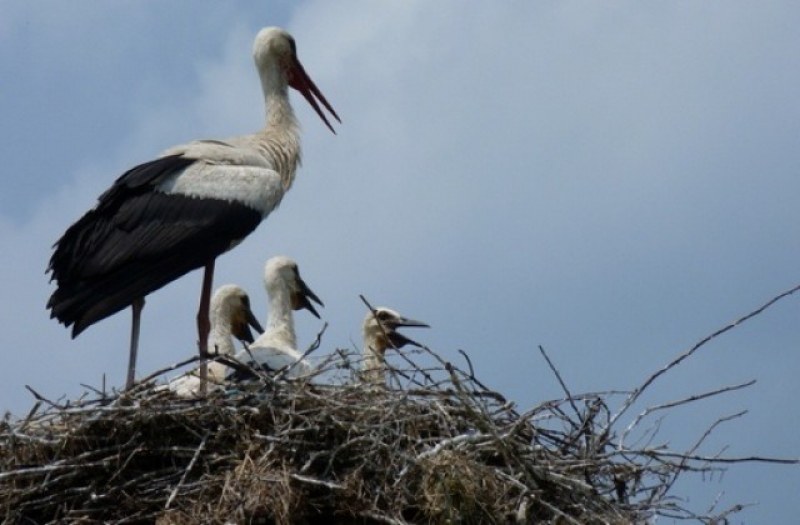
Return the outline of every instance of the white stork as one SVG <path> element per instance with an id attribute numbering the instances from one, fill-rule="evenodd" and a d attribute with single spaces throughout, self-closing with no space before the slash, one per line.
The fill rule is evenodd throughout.
<path id="1" fill-rule="evenodd" d="M 404 317 L 396 311 L 385 307 L 379 307 L 367 313 L 362 326 L 364 348 L 363 349 L 362 378 L 372 384 L 385 385 L 385 351 L 390 348 L 399 349 L 406 345 L 421 347 L 420 344 L 396 331 L 401 327 L 430 327 L 422 322 Z"/>
<path id="2" fill-rule="evenodd" d="M 70 227 L 56 243 L 48 269 L 58 286 L 47 303 L 52 315 L 67 327 L 72 326 L 72 338 L 93 324 L 131 305 L 133 317 L 127 387 L 134 381 L 140 316 L 145 296 L 194 269 L 205 268 L 197 321 L 201 357 L 207 357 L 209 325 L 208 315 L 215 258 L 242 241 L 279 203 L 292 184 L 300 158 L 299 128 L 288 98 L 288 87 L 299 90 L 332 132 L 332 126 L 319 106 L 318 101 L 340 122 L 339 117 L 307 74 L 297 57 L 294 39 L 284 30 L 273 27 L 260 30 L 254 42 L 253 55 L 261 81 L 266 107 L 266 126 L 257 133 L 220 140 L 201 140 L 171 148 L 155 160 L 136 166 L 118 178 L 110 188 L 100 196 L 97 205 Z"/>
<path id="3" fill-rule="evenodd" d="M 254 339 L 249 327 L 252 327 L 260 333 L 264 331 L 256 319 L 251 310 L 249 297 L 243 289 L 236 285 L 228 284 L 218 288 L 211 299 L 210 310 L 209 314 L 211 326 L 209 337 L 209 351 L 214 355 L 232 356 L 236 353 L 233 338 L 246 343 L 253 343 Z M 199 368 L 170 380 L 167 387 L 181 397 L 191 397 L 200 393 L 200 385 Z M 223 364 L 215 361 L 209 364 L 207 372 L 208 380 L 212 386 L 218 386 L 223 383 L 228 368 Z"/>
<path id="4" fill-rule="evenodd" d="M 293 310 L 307 309 L 319 319 L 319 315 L 311 301 L 324 306 L 320 300 L 301 278 L 296 262 L 286 256 L 276 256 L 265 262 L 264 281 L 268 297 L 269 307 L 266 330 L 247 349 L 239 351 L 236 356 L 237 360 L 253 368 L 261 368 L 268 372 L 278 371 L 286 367 L 292 367 L 287 370 L 286 377 L 295 378 L 311 372 L 311 366 L 302 358 L 302 354 L 298 351 L 294 327 Z M 233 381 L 251 379 L 252 375 L 236 370 L 229 373 L 228 378 Z"/>

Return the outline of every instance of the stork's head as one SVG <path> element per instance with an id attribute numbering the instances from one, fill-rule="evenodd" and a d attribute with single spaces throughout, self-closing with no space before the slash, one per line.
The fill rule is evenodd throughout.
<path id="1" fill-rule="evenodd" d="M 254 41 L 253 54 L 255 62 L 265 88 L 275 82 L 281 83 L 284 87 L 287 85 L 300 92 L 313 108 L 331 131 L 335 131 L 320 107 L 318 101 L 328 110 L 337 121 L 342 122 L 330 104 L 305 71 L 297 56 L 295 41 L 289 33 L 279 27 L 268 27 L 261 30 Z"/>
<path id="2" fill-rule="evenodd" d="M 325 305 L 300 277 L 297 263 L 289 257 L 277 256 L 269 259 L 265 266 L 265 281 L 268 293 L 273 296 L 284 291 L 288 292 L 290 303 L 293 310 L 306 309 L 319 319 L 320 316 L 311 302 L 316 302 L 320 307 Z"/>
<path id="3" fill-rule="evenodd" d="M 421 347 L 420 344 L 398 332 L 397 329 L 403 327 L 430 327 L 422 322 L 404 317 L 396 311 L 385 307 L 379 307 L 372 311 L 368 312 L 363 322 L 363 335 L 366 348 L 375 352 L 383 353 L 388 348 L 398 349 L 406 345 Z"/>
<path id="4" fill-rule="evenodd" d="M 254 328 L 258 334 L 262 333 L 263 329 L 255 317 L 251 309 L 249 297 L 245 291 L 237 285 L 230 284 L 219 287 L 212 296 L 210 309 L 212 322 L 221 322 L 229 324 L 232 334 L 242 342 L 252 343 L 254 339 L 250 327 Z"/>

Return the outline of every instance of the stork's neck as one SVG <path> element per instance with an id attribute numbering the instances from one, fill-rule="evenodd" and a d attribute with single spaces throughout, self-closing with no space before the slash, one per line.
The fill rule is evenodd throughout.
<path id="1" fill-rule="evenodd" d="M 289 100 L 288 87 L 284 86 L 277 86 L 273 89 L 264 93 L 265 99 L 266 120 L 265 131 L 270 131 L 277 132 L 296 137 L 299 135 L 299 125 Z"/>
<path id="2" fill-rule="evenodd" d="M 362 369 L 363 379 L 371 384 L 380 385 L 385 385 L 385 345 L 382 345 L 378 339 L 365 334 L 364 341 Z"/>
<path id="3" fill-rule="evenodd" d="M 280 173 L 285 191 L 289 189 L 293 182 L 296 170 L 300 162 L 301 151 L 300 146 L 299 126 L 289 99 L 288 87 L 282 75 L 276 72 L 264 71 L 261 76 L 266 112 L 265 127 L 258 137 L 259 146 L 264 153 L 273 163 L 276 170 Z"/>
<path id="4" fill-rule="evenodd" d="M 209 335 L 209 345 L 208 349 L 210 353 L 222 355 L 231 355 L 235 354 L 235 349 L 232 338 L 230 326 L 225 327 L 212 327 L 212 331 Z"/>
<path id="5" fill-rule="evenodd" d="M 233 356 L 236 352 L 232 336 L 231 314 L 222 307 L 213 304 L 210 313 L 211 331 L 209 335 L 208 351 L 212 354 Z M 216 361 L 208 363 L 208 379 L 214 383 L 219 383 L 224 380 L 227 369 L 226 365 Z"/>
<path id="6" fill-rule="evenodd" d="M 286 286 L 274 286 L 269 292 L 269 310 L 266 330 L 265 334 L 273 345 L 280 347 L 288 346 L 292 349 L 296 349 L 296 339 L 289 291 Z"/>
<path id="7" fill-rule="evenodd" d="M 223 306 L 213 304 L 210 313 L 211 331 L 209 335 L 209 352 L 218 354 L 231 355 L 235 354 L 235 349 L 232 338 L 231 313 L 227 311 Z"/>

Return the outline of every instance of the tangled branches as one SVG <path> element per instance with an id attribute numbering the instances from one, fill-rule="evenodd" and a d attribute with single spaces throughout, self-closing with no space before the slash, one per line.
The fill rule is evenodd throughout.
<path id="1" fill-rule="evenodd" d="M 407 523 L 642 523 L 659 515 L 722 524 L 740 505 L 701 517 L 682 507 L 671 492 L 677 478 L 685 473 L 711 472 L 737 461 L 795 462 L 791 459 L 706 457 L 697 451 L 706 437 L 735 413 L 712 424 L 689 450 L 677 451 L 656 442 L 657 425 L 644 427 L 652 414 L 745 387 L 752 383 L 729 386 L 646 408 L 625 424 L 621 416 L 652 380 L 631 391 L 573 395 L 545 352 L 541 351 L 564 390 L 564 398 L 545 402 L 524 412 L 479 380 L 466 353 L 461 367 L 425 348 L 399 354 L 405 365 L 389 369 L 389 387 L 384 388 L 359 380 L 360 356 L 342 349 L 321 360 L 315 373 L 292 381 L 253 370 L 259 380 L 198 399 L 180 399 L 150 379 L 123 394 L 94 391 L 78 401 L 58 405 L 40 397 L 26 419 L 0 422 L 0 514 L 9 523 L 93 522 L 228 523 L 302 523 L 321 522 L 402 524 Z"/>

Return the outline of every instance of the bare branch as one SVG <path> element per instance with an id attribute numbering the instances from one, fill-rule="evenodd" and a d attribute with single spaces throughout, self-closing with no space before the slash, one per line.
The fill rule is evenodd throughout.
<path id="1" fill-rule="evenodd" d="M 169 509 L 173 501 L 186 480 L 187 475 L 192 469 L 206 444 L 208 433 L 202 439 L 190 461 L 177 484 L 170 494 L 164 508 Z"/>
<path id="2" fill-rule="evenodd" d="M 796 286 L 777 295 L 759 307 L 747 314 L 726 325 L 703 338 L 686 351 L 678 356 L 662 368 L 651 375 L 638 387 L 634 390 L 618 412 L 613 416 L 609 422 L 609 427 L 613 426 L 616 421 L 634 404 L 645 390 L 657 379 L 665 373 L 675 367 L 688 358 L 709 342 L 743 323 L 760 314 L 780 300 L 789 296 L 800 290 L 800 285 Z"/>

